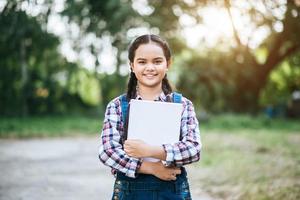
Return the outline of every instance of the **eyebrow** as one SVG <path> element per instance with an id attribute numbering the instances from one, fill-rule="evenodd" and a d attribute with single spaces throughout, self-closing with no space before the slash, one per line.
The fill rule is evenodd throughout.
<path id="1" fill-rule="evenodd" d="M 164 58 L 162 57 L 157 57 L 152 60 L 159 60 Z M 145 58 L 138 58 L 135 60 L 148 60 Z"/>
<path id="2" fill-rule="evenodd" d="M 135 60 L 147 60 L 144 58 L 138 58 Z"/>

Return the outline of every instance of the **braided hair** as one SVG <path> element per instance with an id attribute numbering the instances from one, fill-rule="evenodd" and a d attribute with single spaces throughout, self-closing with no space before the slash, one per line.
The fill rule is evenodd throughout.
<path id="1" fill-rule="evenodd" d="M 128 58 L 131 63 L 133 63 L 134 62 L 135 52 L 138 47 L 143 44 L 147 44 L 151 42 L 154 42 L 161 47 L 164 53 L 165 59 L 166 57 L 167 62 L 170 62 L 171 56 L 171 52 L 169 46 L 165 40 L 158 36 L 153 34 L 145 34 L 147 35 L 142 35 L 136 38 L 130 45 L 128 51 Z M 131 70 L 130 77 L 128 83 L 127 96 L 127 100 L 130 101 L 130 99 L 134 99 L 136 96 L 137 91 L 136 90 L 137 83 L 137 79 L 134 73 Z M 166 95 L 171 93 L 172 92 L 172 88 L 167 78 L 166 74 L 162 81 L 162 89 L 163 91 Z"/>

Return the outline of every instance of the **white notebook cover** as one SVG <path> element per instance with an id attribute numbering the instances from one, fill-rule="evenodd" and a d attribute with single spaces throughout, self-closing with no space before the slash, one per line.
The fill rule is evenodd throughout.
<path id="1" fill-rule="evenodd" d="M 154 145 L 170 144 L 175 143 L 179 141 L 180 134 L 181 116 L 183 109 L 183 105 L 180 103 L 175 103 L 154 101 L 140 100 L 131 100 L 130 103 L 129 117 L 128 130 L 128 139 L 139 139 L 149 144 Z M 157 161 L 154 159 L 149 159 L 152 161 Z"/>

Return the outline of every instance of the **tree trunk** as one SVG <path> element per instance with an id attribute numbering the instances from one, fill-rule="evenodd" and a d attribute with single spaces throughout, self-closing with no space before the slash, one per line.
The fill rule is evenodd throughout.
<path id="1" fill-rule="evenodd" d="M 28 68 L 26 60 L 26 48 L 25 39 L 21 41 L 20 52 L 21 71 L 21 113 L 22 111 L 21 115 L 24 117 L 27 116 L 28 112 L 27 101 L 27 93 L 26 89 L 28 80 Z"/>

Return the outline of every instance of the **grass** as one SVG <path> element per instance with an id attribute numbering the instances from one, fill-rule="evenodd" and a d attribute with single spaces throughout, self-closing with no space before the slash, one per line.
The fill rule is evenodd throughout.
<path id="1" fill-rule="evenodd" d="M 225 132 L 223 131 L 230 132 L 239 132 L 237 133 L 246 132 L 258 132 L 281 133 L 300 132 L 300 119 L 295 120 L 283 118 L 274 118 L 272 119 L 262 115 L 254 116 L 246 115 L 224 114 L 223 115 L 213 116 L 205 120 L 200 121 L 200 125 L 202 130 L 206 131 L 210 131 L 219 132 L 217 131 Z"/>
<path id="2" fill-rule="evenodd" d="M 206 193 L 214 199 L 226 199 L 273 200 L 279 200 L 284 199 L 293 200 L 300 199 L 300 153 L 299 149 L 300 143 L 300 133 L 286 133 L 282 134 L 266 132 L 261 131 L 256 133 L 245 131 L 239 134 L 233 133 L 217 133 L 209 131 L 208 132 L 202 131 L 202 138 L 203 145 L 202 154 L 202 160 L 198 163 L 192 166 L 194 172 L 192 178 L 195 184 L 193 188 L 197 194 Z"/>
<path id="3" fill-rule="evenodd" d="M 99 133 L 102 127 L 102 119 L 93 118 L 89 117 L 75 116 L 66 117 L 66 116 L 46 116 L 42 117 L 18 118 L 0 118 L 0 138 L 21 138 L 44 137 L 69 136 L 72 135 L 87 135 Z"/>
<path id="4" fill-rule="evenodd" d="M 79 116 L 45 116 L 43 117 L 15 118 L 0 118 L 0 138 L 19 138 L 42 137 L 67 136 L 77 134 L 91 134 L 100 133 L 102 126 L 103 116 L 98 116 L 100 118 Z M 300 133 L 300 120 L 290 120 L 278 118 L 279 119 L 270 119 L 263 116 L 252 117 L 247 115 L 239 115 L 227 114 L 225 115 L 213 116 L 206 120 L 200 120 L 200 128 L 202 132 L 207 132 L 236 133 L 260 133 L 258 132 L 267 133 Z"/>
<path id="5" fill-rule="evenodd" d="M 201 162 L 191 166 L 195 173 L 191 178 L 195 184 L 196 194 L 208 194 L 213 199 L 217 199 L 276 200 L 286 199 L 291 200 L 300 199 L 300 153 L 299 149 L 300 143 L 300 120 L 289 120 L 281 118 L 272 119 L 262 116 L 253 117 L 246 115 L 238 115 L 226 114 L 228 115 L 215 116 L 206 121 L 202 121 L 201 126 L 201 136 L 203 145 Z"/>
<path id="6" fill-rule="evenodd" d="M 245 115 L 238 115 L 226 114 L 228 115 L 213 116 L 206 120 L 200 121 L 201 135 L 203 146 L 200 162 L 190 166 L 191 172 L 189 176 L 193 183 L 192 188 L 195 194 L 204 195 L 209 195 L 212 199 L 273 200 L 279 200 L 283 199 L 292 200 L 300 199 L 300 120 L 274 119 L 270 119 L 263 116 L 252 117 Z M 102 127 L 102 118 L 74 117 L 49 117 L 14 118 L 0 118 L 0 138 L 16 138 L 49 137 L 99 134 Z"/>

